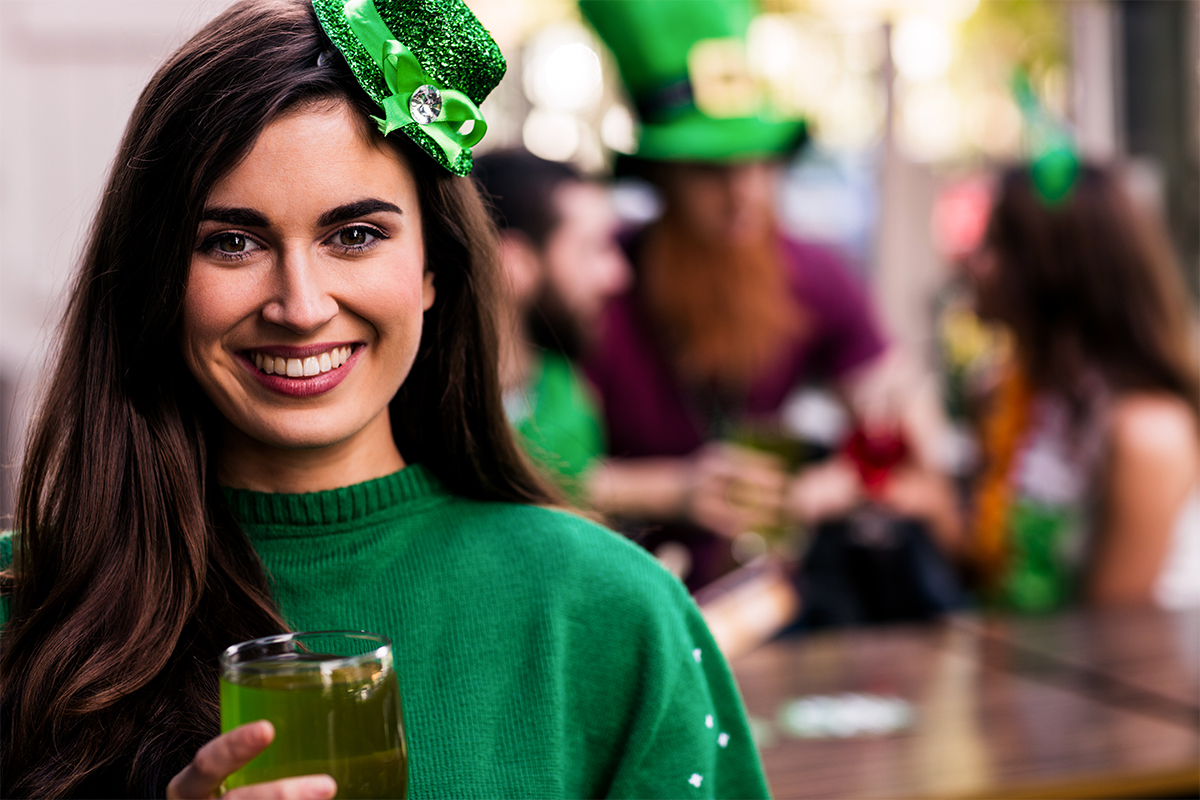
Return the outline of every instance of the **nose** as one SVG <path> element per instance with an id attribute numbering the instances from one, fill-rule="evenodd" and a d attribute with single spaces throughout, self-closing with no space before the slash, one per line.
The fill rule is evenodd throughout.
<path id="1" fill-rule="evenodd" d="M 732 202 L 737 204 L 754 203 L 760 203 L 770 190 L 770 174 L 769 167 L 764 163 L 753 161 L 747 163 L 731 165 L 725 175 L 726 181 L 725 188 Z"/>
<path id="2" fill-rule="evenodd" d="M 317 330 L 336 316 L 339 307 L 337 301 L 332 295 L 328 283 L 329 277 L 322 273 L 318 259 L 311 250 L 303 246 L 289 247 L 285 246 L 274 268 L 274 289 L 272 298 L 263 308 L 262 313 L 264 320 L 301 334 L 310 333 Z"/>

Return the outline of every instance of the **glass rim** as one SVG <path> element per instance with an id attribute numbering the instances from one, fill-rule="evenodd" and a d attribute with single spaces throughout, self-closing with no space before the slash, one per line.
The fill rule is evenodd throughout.
<path id="1" fill-rule="evenodd" d="M 378 647 L 363 653 L 311 662 L 296 662 L 312 664 L 316 671 L 327 672 L 355 665 L 367 659 L 378 659 L 386 663 L 391 660 L 387 658 L 392 649 L 392 642 L 388 636 L 361 630 L 323 630 L 321 631 L 298 631 L 271 635 L 237 643 L 226 648 L 219 656 L 221 671 L 244 671 L 248 668 L 252 669 L 257 660 L 240 664 L 232 659 L 241 652 L 252 647 L 264 647 L 296 640 L 305 637 L 323 636 L 362 640 L 372 640 L 379 643 Z"/>

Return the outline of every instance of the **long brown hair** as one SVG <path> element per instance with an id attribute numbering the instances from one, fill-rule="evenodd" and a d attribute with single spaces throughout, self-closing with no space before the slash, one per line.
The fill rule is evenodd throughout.
<path id="1" fill-rule="evenodd" d="M 986 240 L 997 256 L 995 275 L 980 297 L 981 310 L 1006 322 L 1013 330 L 1020 360 L 1034 387 L 1059 393 L 1076 404 L 1084 400 L 1075 396 L 1087 384 L 1087 372 L 1097 372 L 1113 391 L 1156 390 L 1176 394 L 1200 415 L 1200 380 L 1195 343 L 1197 331 L 1188 293 L 1164 232 L 1154 219 L 1137 209 L 1114 171 L 1084 165 L 1069 196 L 1054 204 L 1040 197 L 1027 168 L 1013 168 L 1002 177 Z"/>
<path id="2" fill-rule="evenodd" d="M 340 58 L 317 59 L 329 46 L 305 0 L 245 0 L 211 22 L 169 59 L 142 93 L 125 133 L 72 290 L 53 375 L 29 440 L 18 491 L 14 566 L 2 577 L 14 611 L 0 638 L 0 751 L 5 796 L 161 796 L 169 779 L 219 730 L 215 655 L 229 644 L 286 629 L 260 561 L 225 504 L 213 472 L 218 416 L 181 362 L 177 349 L 180 315 L 198 220 L 211 187 L 247 154 L 265 125 L 300 103 L 345 100 L 365 118 L 374 110 Z M 407 461 L 425 463 L 452 491 L 475 498 L 549 503 L 553 498 L 514 446 L 500 403 L 491 305 L 496 257 L 491 226 L 472 182 L 446 174 L 398 133 L 387 140 L 402 152 L 419 185 L 428 268 L 437 274 L 437 301 L 428 313 L 416 363 L 390 407 L 395 441 Z"/>

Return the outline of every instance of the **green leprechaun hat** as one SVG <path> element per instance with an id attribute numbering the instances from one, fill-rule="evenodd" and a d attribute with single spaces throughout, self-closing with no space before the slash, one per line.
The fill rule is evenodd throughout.
<path id="1" fill-rule="evenodd" d="M 706 161 L 723 162 L 772 157 L 789 153 L 805 139 L 804 121 L 774 117 L 746 63 L 746 31 L 758 8 L 748 0 L 580 0 L 580 10 L 611 51 L 642 123 L 636 158 L 661 161 Z"/>
<path id="2" fill-rule="evenodd" d="M 507 65 L 497 45 L 462 0 L 313 0 L 313 6 L 322 28 L 349 65 L 362 88 L 380 106 L 384 116 L 376 118 L 384 135 L 399 129 L 448 170 L 456 175 L 466 175 L 472 167 L 471 147 L 480 140 L 488 128 L 478 107 L 503 76 Z"/>

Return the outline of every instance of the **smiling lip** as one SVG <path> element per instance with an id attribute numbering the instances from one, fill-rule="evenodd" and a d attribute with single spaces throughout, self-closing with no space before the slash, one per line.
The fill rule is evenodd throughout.
<path id="1" fill-rule="evenodd" d="M 366 345 L 360 342 L 348 342 L 295 346 L 273 345 L 241 351 L 236 354 L 237 358 L 262 385 L 275 392 L 292 397 L 311 397 L 330 391 L 343 381 L 359 358 Z M 276 366 L 284 367 L 282 373 L 266 372 Z"/>

